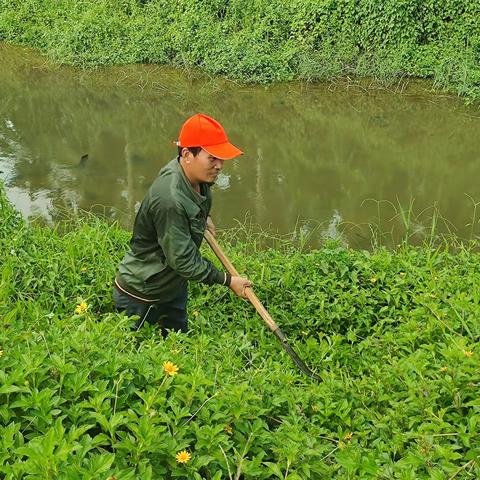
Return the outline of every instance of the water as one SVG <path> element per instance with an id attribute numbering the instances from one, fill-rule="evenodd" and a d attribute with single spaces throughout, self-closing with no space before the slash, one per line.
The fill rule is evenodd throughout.
<path id="1" fill-rule="evenodd" d="M 383 243 L 397 242 L 403 233 L 399 205 L 407 209 L 414 198 L 411 225 L 414 241 L 421 241 L 431 233 L 429 227 L 434 209 L 442 214 L 437 223 L 438 232 L 451 231 L 467 239 L 479 233 L 478 225 L 471 226 L 475 202 L 479 202 L 480 153 L 479 110 L 447 95 L 432 94 L 426 82 L 402 82 L 386 90 L 364 83 L 341 82 L 328 85 L 277 85 L 269 88 L 247 86 L 157 66 L 131 66 L 89 72 L 55 65 L 29 50 L 0 44 L 0 173 L 9 197 L 25 217 L 40 216 L 52 224 L 66 211 L 93 210 L 130 227 L 142 196 L 162 166 L 177 154 L 173 142 L 184 119 L 199 111 L 210 115 L 222 122 L 232 142 L 246 152 L 241 158 L 227 162 L 214 192 L 213 218 L 218 228 L 228 228 L 247 221 L 264 229 L 309 240 L 315 246 L 327 238 L 338 238 L 354 248 L 369 248 L 372 230 L 381 229 Z"/>

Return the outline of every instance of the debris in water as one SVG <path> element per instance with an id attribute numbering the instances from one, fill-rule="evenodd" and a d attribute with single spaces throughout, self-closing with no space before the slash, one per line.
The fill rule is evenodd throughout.
<path id="1" fill-rule="evenodd" d="M 88 159 L 88 154 L 84 154 L 83 156 L 82 154 L 80 161 L 79 166 L 82 167 L 85 165 Z"/>

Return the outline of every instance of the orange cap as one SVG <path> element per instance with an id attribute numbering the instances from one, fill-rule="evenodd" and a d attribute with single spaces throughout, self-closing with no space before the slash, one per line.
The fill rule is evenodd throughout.
<path id="1" fill-rule="evenodd" d="M 229 160 L 244 153 L 228 141 L 224 128 L 214 119 L 204 114 L 198 113 L 187 119 L 181 129 L 177 145 L 183 147 L 201 147 L 211 155 L 222 160 Z"/>

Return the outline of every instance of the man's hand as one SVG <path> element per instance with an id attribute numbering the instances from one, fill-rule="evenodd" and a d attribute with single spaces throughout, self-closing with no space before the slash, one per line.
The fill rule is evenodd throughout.
<path id="1" fill-rule="evenodd" d="M 245 278 L 238 276 L 232 276 L 231 279 L 230 287 L 233 292 L 238 296 L 242 298 L 247 298 L 246 293 L 246 289 L 252 286 L 252 282 L 249 280 Z"/>
<path id="2" fill-rule="evenodd" d="M 215 238 L 216 234 L 216 229 L 210 216 L 208 216 L 207 219 L 206 226 L 206 228 Z"/>

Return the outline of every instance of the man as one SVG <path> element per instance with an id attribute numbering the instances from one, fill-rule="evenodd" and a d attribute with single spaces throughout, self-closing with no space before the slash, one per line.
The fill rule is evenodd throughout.
<path id="1" fill-rule="evenodd" d="M 211 205 L 210 187 L 215 181 L 225 162 L 244 153 L 229 142 L 223 127 L 215 120 L 207 115 L 197 114 L 187 119 L 182 127 L 177 144 L 178 156 L 163 168 L 145 196 L 135 219 L 130 247 L 120 264 L 115 280 L 113 295 L 116 308 L 130 316 L 136 315 L 140 318 L 135 325 L 136 330 L 146 322 L 159 325 L 163 334 L 169 329 L 188 331 L 187 310 L 187 284 L 188 280 L 201 282 L 209 285 L 218 284 L 230 287 L 238 296 L 246 298 L 245 289 L 251 286 L 251 282 L 247 279 L 217 270 L 211 262 L 201 256 L 199 249 L 206 227 L 214 234 L 214 227 L 209 216 Z"/>

